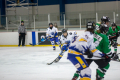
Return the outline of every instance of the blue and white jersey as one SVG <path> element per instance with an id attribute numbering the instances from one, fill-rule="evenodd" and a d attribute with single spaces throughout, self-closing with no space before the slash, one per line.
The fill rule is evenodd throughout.
<path id="1" fill-rule="evenodd" d="M 96 48 L 93 42 L 94 38 L 93 39 L 93 34 L 87 31 L 85 32 L 79 36 L 76 40 L 75 42 L 74 40 L 74 42 L 70 44 L 68 52 L 71 53 L 72 53 L 76 55 L 82 55 L 80 54 L 84 55 L 84 53 L 85 53 L 87 49 L 90 49 L 94 56 L 98 56 L 101 57 L 102 55 L 102 53 L 98 50 Z"/>
<path id="2" fill-rule="evenodd" d="M 46 36 L 50 38 L 57 37 L 58 31 L 58 29 L 53 26 L 53 28 L 52 29 L 48 28 L 47 28 L 46 32 Z"/>
<path id="3" fill-rule="evenodd" d="M 77 36 L 77 32 L 75 31 L 73 32 L 69 32 L 67 36 L 68 37 L 64 37 L 62 34 L 60 39 L 61 43 L 61 44 L 66 45 L 66 44 L 70 45 L 71 42 L 74 41 L 74 40 Z"/>

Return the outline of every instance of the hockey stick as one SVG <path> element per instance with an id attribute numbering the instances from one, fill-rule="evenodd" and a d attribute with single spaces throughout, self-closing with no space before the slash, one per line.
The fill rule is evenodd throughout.
<path id="1" fill-rule="evenodd" d="M 55 60 L 49 63 L 46 64 L 49 65 L 50 65 L 55 62 L 58 57 L 55 59 Z M 62 52 L 58 54 L 62 54 L 66 51 L 61 51 Z"/>
<path id="2" fill-rule="evenodd" d="M 119 56 L 118 56 L 120 53 L 117 54 L 118 58 L 119 59 L 113 60 L 115 59 L 111 58 L 112 61 L 115 61 L 120 62 Z M 97 58 L 106 59 L 104 57 L 92 56 Z"/>
<path id="3" fill-rule="evenodd" d="M 36 44 L 36 45 L 46 41 L 46 38 L 45 40 Z M 28 44 L 33 46 L 35 46 L 31 43 Z"/>
<path id="4" fill-rule="evenodd" d="M 56 59 L 50 63 L 47 63 L 47 65 L 51 65 Z"/>
<path id="5" fill-rule="evenodd" d="M 31 43 L 28 44 L 33 46 L 35 46 Z M 43 42 L 40 42 L 35 45 L 42 43 Z"/>
<path id="6" fill-rule="evenodd" d="M 117 59 L 110 59 L 114 61 L 120 62 L 120 58 L 119 57 L 120 53 L 119 53 L 115 55 L 119 58 Z"/>

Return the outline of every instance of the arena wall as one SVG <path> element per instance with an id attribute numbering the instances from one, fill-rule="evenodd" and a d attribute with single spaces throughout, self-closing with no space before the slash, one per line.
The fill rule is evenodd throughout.
<path id="1" fill-rule="evenodd" d="M 117 12 L 115 11 L 120 10 L 120 5 L 117 4 L 120 4 L 120 1 L 115 2 L 117 1 L 110 1 L 108 2 L 99 2 L 95 3 L 97 2 L 85 3 L 79 3 L 65 4 L 65 13 L 72 12 L 80 12 L 78 13 L 83 12 L 87 12 L 91 11 L 95 12 L 104 11 L 103 13 L 107 11 L 113 11 Z M 44 14 L 55 13 L 60 13 L 60 12 L 59 8 L 60 10 L 60 6 L 59 4 L 55 4 L 53 5 L 39 5 L 38 8 L 38 13 L 37 12 L 37 6 L 30 6 L 29 9 L 30 7 L 29 14 Z M 27 9 L 21 7 L 17 7 L 16 9 L 16 13 L 13 11 L 9 11 L 5 14 L 10 15 L 26 15 L 28 14 L 28 10 L 25 10 Z M 15 10 L 15 8 L 9 8 L 9 7 L 6 9 L 11 10 Z"/>
<path id="2" fill-rule="evenodd" d="M 18 36 L 18 32 L 1 32 L 0 35 L 0 46 L 4 45 L 8 46 L 7 45 L 13 46 L 11 45 L 16 45 L 17 46 L 18 45 L 18 41 L 19 37 Z M 32 32 L 27 32 L 26 39 L 25 43 L 26 41 L 25 45 L 29 45 L 29 43 L 32 43 Z M 36 33 L 35 37 L 36 35 L 36 43 L 40 42 L 38 40 L 38 33 L 41 33 L 39 32 L 34 32 Z M 79 35 L 83 33 L 85 31 L 77 31 L 78 36 Z M 120 44 L 120 38 L 118 38 L 118 44 Z"/>

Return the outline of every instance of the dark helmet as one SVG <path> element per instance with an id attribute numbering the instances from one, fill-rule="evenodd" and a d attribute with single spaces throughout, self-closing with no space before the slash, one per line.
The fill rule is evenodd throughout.
<path id="1" fill-rule="evenodd" d="M 22 23 L 24 23 L 23 19 L 21 22 Z"/>
<path id="2" fill-rule="evenodd" d="M 94 31 L 96 24 L 95 23 L 90 21 L 90 22 L 87 23 L 86 28 L 89 29 L 93 29 Z"/>
<path id="3" fill-rule="evenodd" d="M 112 26 L 117 26 L 113 21 Z"/>
<path id="4" fill-rule="evenodd" d="M 66 33 L 65 32 L 67 33 L 67 29 L 62 29 L 62 33 Z"/>
<path id="5" fill-rule="evenodd" d="M 51 25 L 53 25 L 53 23 L 49 23 L 49 27 Z"/>
<path id="6" fill-rule="evenodd" d="M 106 34 L 108 32 L 109 28 L 110 27 L 105 24 L 101 24 L 99 27 L 99 29 L 101 33 L 105 33 Z"/>
<path id="7" fill-rule="evenodd" d="M 103 16 L 101 19 L 102 24 L 103 22 L 107 23 L 105 22 L 110 22 L 110 18 L 107 16 Z"/>

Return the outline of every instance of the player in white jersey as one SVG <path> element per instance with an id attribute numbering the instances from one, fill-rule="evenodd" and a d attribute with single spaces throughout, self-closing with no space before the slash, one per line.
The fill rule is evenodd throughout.
<path id="1" fill-rule="evenodd" d="M 68 33 L 66 29 L 64 29 L 63 28 L 62 33 L 60 40 L 61 44 L 63 44 L 63 46 L 67 44 L 66 43 L 70 42 L 71 43 L 75 38 L 76 36 L 77 38 L 77 32 L 76 31 L 70 32 Z M 68 45 L 69 45 L 69 44 L 68 43 Z"/>
<path id="2" fill-rule="evenodd" d="M 61 37 L 60 41 L 63 46 L 62 45 L 62 50 L 58 57 L 56 58 L 55 62 L 57 62 L 61 59 L 64 54 L 65 51 L 67 51 L 70 44 L 70 42 L 71 44 L 73 40 L 74 41 L 77 36 L 77 32 L 76 31 L 72 32 L 69 32 L 69 34 L 65 28 L 64 30 L 63 28 Z"/>
<path id="3" fill-rule="evenodd" d="M 56 42 L 59 46 L 61 49 L 60 41 L 59 43 L 58 36 L 58 29 L 54 27 L 52 23 L 49 23 L 49 28 L 47 28 L 46 35 L 46 39 L 50 39 L 51 43 L 53 47 L 53 50 L 56 50 L 55 43 Z"/>
<path id="4" fill-rule="evenodd" d="M 70 44 L 68 52 L 68 57 L 67 57 L 73 64 L 77 69 L 77 70 L 81 72 L 79 76 L 82 78 L 79 80 L 91 80 L 91 69 L 90 69 L 88 64 L 85 59 L 83 55 L 87 55 L 89 57 L 87 58 L 92 58 L 93 56 L 102 57 L 103 57 L 103 55 L 100 51 L 95 48 L 93 41 L 94 39 L 93 40 L 93 35 L 95 27 L 95 23 L 93 22 L 88 22 L 86 28 L 87 26 L 87 30 L 81 35 L 75 40 L 77 41 L 74 41 L 74 42 Z"/>

